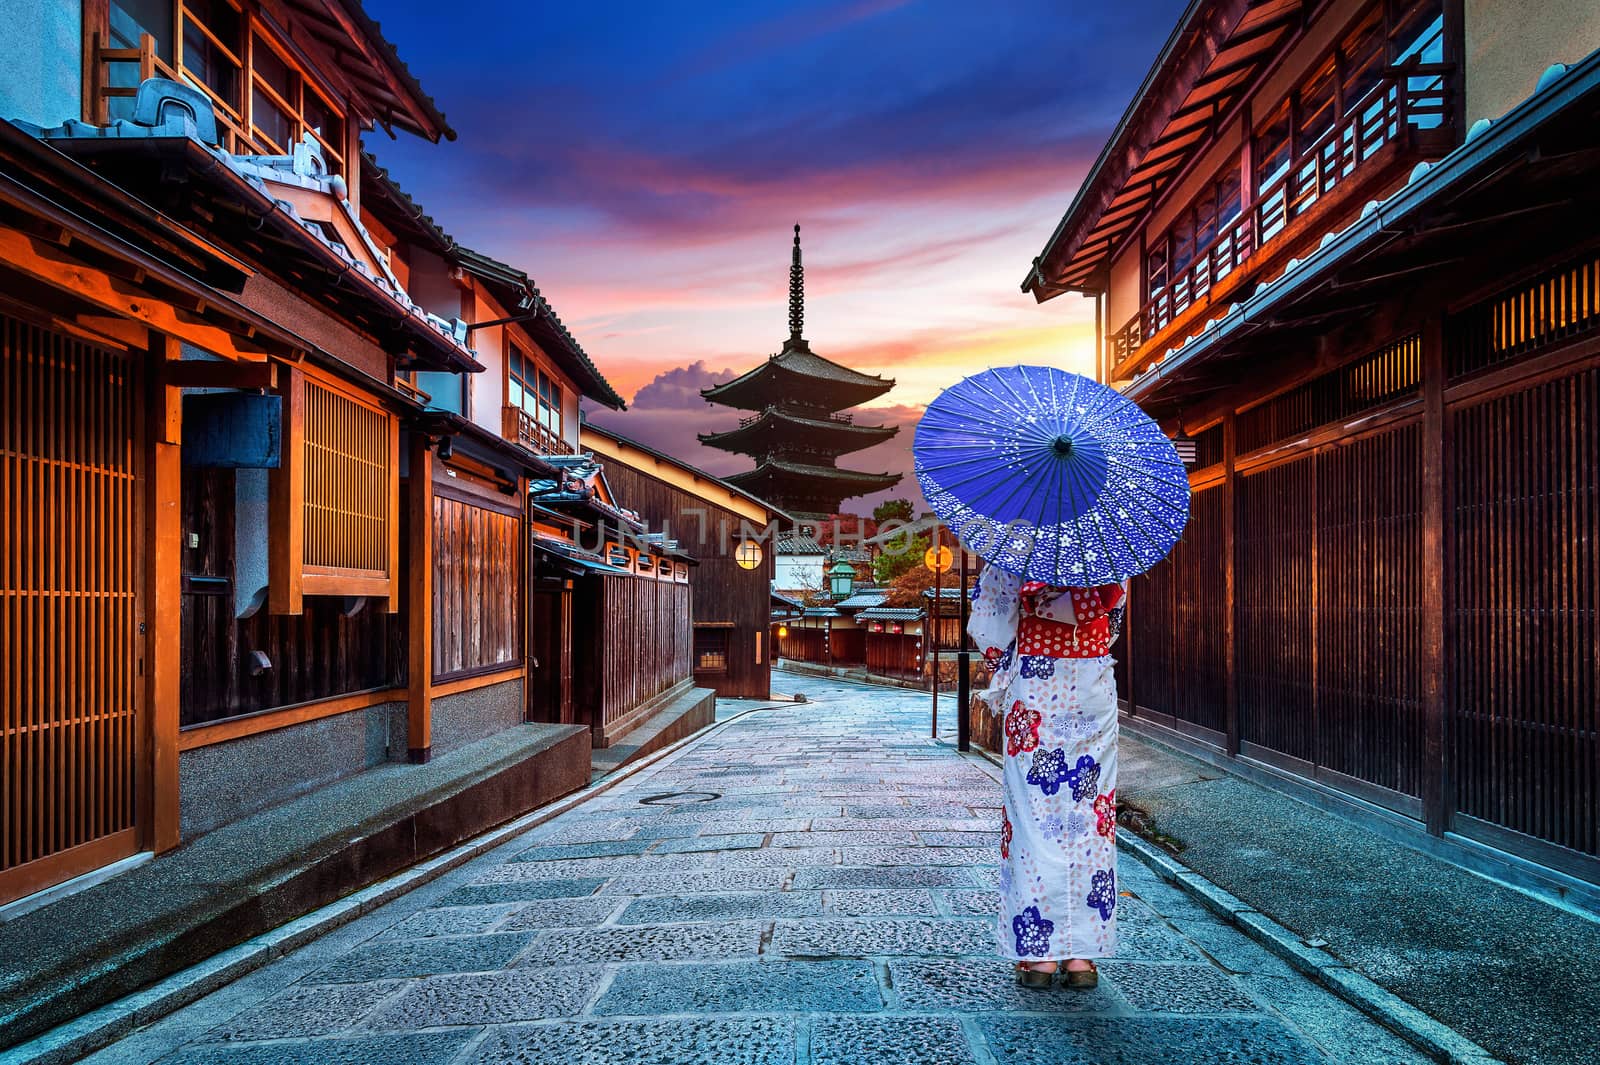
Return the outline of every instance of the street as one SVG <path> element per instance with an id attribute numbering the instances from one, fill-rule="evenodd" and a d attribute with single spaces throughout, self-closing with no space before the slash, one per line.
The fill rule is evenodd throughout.
<path id="1" fill-rule="evenodd" d="M 1121 948 L 1093 992 L 1021 990 L 993 949 L 999 791 L 995 766 L 929 737 L 927 695 L 777 674 L 774 687 L 804 692 L 810 701 L 740 713 L 560 817 L 93 1055 L 97 1063 L 610 1063 L 926 1063 L 1409 1062 L 1425 1060 L 1407 1045 L 1166 885 L 1126 852 L 1119 862 Z"/>

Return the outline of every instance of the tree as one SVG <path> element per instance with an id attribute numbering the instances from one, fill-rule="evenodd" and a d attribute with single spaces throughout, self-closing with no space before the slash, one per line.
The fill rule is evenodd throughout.
<path id="1" fill-rule="evenodd" d="M 878 584 L 890 584 L 913 567 L 923 567 L 925 554 L 931 546 L 931 536 L 927 533 L 913 535 L 907 532 L 892 538 L 883 545 L 883 549 L 874 560 L 874 574 Z"/>
<path id="2" fill-rule="evenodd" d="M 898 520 L 904 522 L 911 522 L 913 515 L 913 508 L 911 502 L 905 499 L 893 499 L 883 502 L 874 508 L 872 516 L 876 522 L 881 523 L 891 520 Z"/>

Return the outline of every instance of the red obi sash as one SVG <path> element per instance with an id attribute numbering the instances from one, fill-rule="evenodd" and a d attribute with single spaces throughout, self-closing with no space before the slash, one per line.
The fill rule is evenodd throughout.
<path id="1" fill-rule="evenodd" d="M 1039 582 L 1025 582 L 1020 589 L 1021 607 L 1017 638 L 1017 654 L 1058 658 L 1095 658 L 1109 655 L 1111 641 L 1109 612 L 1122 602 L 1124 594 L 1121 584 L 1110 584 L 1093 588 L 1058 588 Z"/>

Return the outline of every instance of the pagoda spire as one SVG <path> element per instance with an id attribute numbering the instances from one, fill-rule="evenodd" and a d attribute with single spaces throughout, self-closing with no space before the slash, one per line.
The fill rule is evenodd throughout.
<path id="1" fill-rule="evenodd" d="M 821 517 L 839 512 L 842 500 L 894 487 L 902 477 L 897 473 L 874 473 L 838 467 L 836 459 L 886 441 L 898 432 L 895 426 L 858 424 L 843 410 L 885 394 L 894 384 L 893 380 L 856 371 L 815 354 L 803 338 L 804 282 L 799 223 L 795 225 L 791 258 L 789 304 L 790 334 L 780 351 L 738 377 L 702 390 L 701 395 L 714 404 L 755 412 L 727 430 L 698 435 L 703 444 L 753 458 L 756 467 L 724 478 L 731 484 L 757 495 L 795 517 Z"/>
<path id="2" fill-rule="evenodd" d="M 801 226 L 797 223 L 794 228 L 795 232 L 790 272 L 789 295 L 789 321 L 791 341 L 801 341 L 803 325 L 804 277 L 800 237 Z"/>

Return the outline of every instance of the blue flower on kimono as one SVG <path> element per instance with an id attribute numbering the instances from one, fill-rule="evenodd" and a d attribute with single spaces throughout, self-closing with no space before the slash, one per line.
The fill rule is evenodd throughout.
<path id="1" fill-rule="evenodd" d="M 1065 825 L 1065 831 L 1072 836 L 1079 837 L 1087 834 L 1089 827 L 1087 818 L 1082 813 L 1074 812 L 1068 816 Z"/>
<path id="2" fill-rule="evenodd" d="M 1095 872 L 1092 878 L 1091 889 L 1086 899 L 1088 906 L 1098 912 L 1104 922 L 1109 920 L 1116 906 L 1115 873 L 1114 868 Z"/>
<path id="3" fill-rule="evenodd" d="M 1066 826 L 1058 815 L 1052 814 L 1044 818 L 1040 823 L 1040 828 L 1043 833 L 1049 836 L 1059 836 L 1066 830 Z"/>
<path id="4" fill-rule="evenodd" d="M 1002 863 L 999 870 L 998 885 L 1002 892 L 1009 891 L 1010 889 L 1012 878 L 1011 868 L 1009 863 Z"/>
<path id="5" fill-rule="evenodd" d="M 1021 656 L 1020 678 L 1040 679 L 1052 677 L 1055 672 L 1055 660 L 1049 656 L 1037 655 L 1025 655 Z"/>
<path id="6" fill-rule="evenodd" d="M 1035 752 L 1034 758 L 1026 777 L 1026 782 L 1039 787 L 1045 795 L 1054 795 L 1058 793 L 1062 782 L 1068 780 L 1070 772 L 1066 765 L 1066 751 L 1062 748 L 1051 750 L 1040 747 Z"/>
<path id="7" fill-rule="evenodd" d="M 1016 942 L 1016 952 L 1023 956 L 1044 956 L 1048 954 L 1050 937 L 1054 928 L 1054 923 L 1040 916 L 1039 909 L 1035 906 L 1026 908 L 1018 915 L 1013 918 L 1012 924 Z"/>
<path id="8" fill-rule="evenodd" d="M 1101 768 L 1090 755 L 1081 755 L 1077 761 L 1075 768 L 1066 772 L 1063 778 L 1069 783 L 1074 801 L 1082 801 L 1087 798 L 1092 799 L 1095 795 Z"/>

